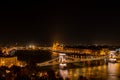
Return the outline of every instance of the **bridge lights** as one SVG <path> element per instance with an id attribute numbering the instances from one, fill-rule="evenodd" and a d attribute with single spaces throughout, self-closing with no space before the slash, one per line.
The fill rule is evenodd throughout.
<path id="1" fill-rule="evenodd" d="M 110 51 L 109 57 L 109 61 L 112 62 L 116 62 L 117 61 L 115 51 Z"/>
<path id="2" fill-rule="evenodd" d="M 116 57 L 115 53 L 117 52 L 113 51 L 110 51 L 109 57 L 111 58 L 115 58 Z"/>
<path id="3" fill-rule="evenodd" d="M 66 59 L 66 54 L 64 53 L 60 53 L 59 56 L 59 64 L 61 68 L 66 67 L 67 66 Z"/>

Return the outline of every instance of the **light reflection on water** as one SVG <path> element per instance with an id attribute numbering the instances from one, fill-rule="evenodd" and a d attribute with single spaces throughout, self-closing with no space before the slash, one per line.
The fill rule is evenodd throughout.
<path id="1" fill-rule="evenodd" d="M 120 64 L 112 64 L 112 63 L 108 65 L 108 80 L 120 80 Z"/>
<path id="2" fill-rule="evenodd" d="M 64 80 L 67 78 L 68 78 L 68 70 L 67 69 L 65 70 L 60 69 L 60 71 L 59 69 L 60 74 Z"/>
<path id="3" fill-rule="evenodd" d="M 104 65 L 91 67 L 76 68 L 65 70 L 59 70 L 60 72 L 61 78 L 62 76 L 64 80 L 67 80 L 64 78 L 69 78 L 69 80 L 92 80 L 90 79 L 99 80 L 120 80 L 120 63 L 108 63 L 108 65 Z"/>

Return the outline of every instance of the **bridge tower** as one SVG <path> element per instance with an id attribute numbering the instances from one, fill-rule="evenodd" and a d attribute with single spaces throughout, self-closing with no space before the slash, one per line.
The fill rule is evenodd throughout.
<path id="1" fill-rule="evenodd" d="M 59 64 L 61 68 L 62 66 L 62 68 L 67 66 L 67 62 L 66 64 L 67 61 L 66 58 L 66 54 L 64 53 L 59 53 Z"/>

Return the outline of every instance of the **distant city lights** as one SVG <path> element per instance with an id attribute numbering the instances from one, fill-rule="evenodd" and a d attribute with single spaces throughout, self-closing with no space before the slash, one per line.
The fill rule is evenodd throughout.
<path id="1" fill-rule="evenodd" d="M 31 49 L 35 49 L 37 47 L 35 45 L 31 44 L 27 47 Z"/>

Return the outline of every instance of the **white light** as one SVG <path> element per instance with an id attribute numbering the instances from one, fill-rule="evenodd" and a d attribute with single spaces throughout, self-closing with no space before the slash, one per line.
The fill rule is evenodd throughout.
<path id="1" fill-rule="evenodd" d="M 68 79 L 68 70 L 59 70 L 60 72 L 61 77 L 65 80 L 67 77 Z"/>
<path id="2" fill-rule="evenodd" d="M 113 58 L 110 58 L 109 61 L 114 62 L 117 60 Z"/>
<path id="3" fill-rule="evenodd" d="M 6 73 L 10 73 L 10 71 L 8 70 L 6 70 Z"/>
<path id="4" fill-rule="evenodd" d="M 65 56 L 67 54 L 62 53 L 58 54 L 61 56 Z"/>
<path id="5" fill-rule="evenodd" d="M 67 66 L 67 64 L 65 63 L 60 63 L 60 66 Z"/>

